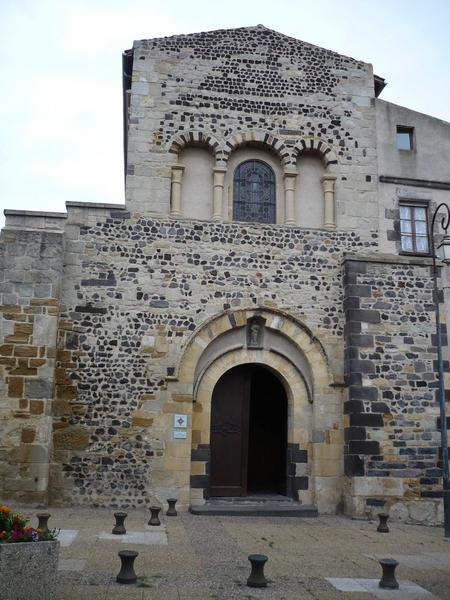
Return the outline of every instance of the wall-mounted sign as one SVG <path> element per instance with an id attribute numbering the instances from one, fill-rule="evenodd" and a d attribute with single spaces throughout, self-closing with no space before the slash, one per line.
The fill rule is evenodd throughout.
<path id="1" fill-rule="evenodd" d="M 186 428 L 187 426 L 188 415 L 179 414 L 176 414 L 174 415 L 173 424 L 174 428 Z"/>
<path id="2" fill-rule="evenodd" d="M 186 439 L 187 437 L 187 432 L 185 431 L 173 431 L 173 438 L 176 439 Z"/>

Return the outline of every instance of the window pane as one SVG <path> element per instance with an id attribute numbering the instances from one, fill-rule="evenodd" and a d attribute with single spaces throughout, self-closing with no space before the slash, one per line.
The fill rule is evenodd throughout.
<path id="1" fill-rule="evenodd" d="M 428 252 L 428 241 L 427 237 L 417 237 L 416 240 L 416 247 L 418 252 Z"/>
<path id="2" fill-rule="evenodd" d="M 429 249 L 427 222 L 427 207 L 423 206 L 407 205 L 400 205 L 400 218 L 401 246 L 402 250 L 407 252 L 428 253 Z"/>
<path id="3" fill-rule="evenodd" d="M 424 221 L 416 221 L 415 225 L 416 233 L 419 234 L 425 234 L 427 233 L 426 228 L 426 222 Z"/>
<path id="4" fill-rule="evenodd" d="M 413 245 L 412 240 L 413 238 L 409 236 L 402 236 L 401 239 L 402 245 L 402 249 L 405 251 L 413 252 Z"/>
<path id="5" fill-rule="evenodd" d="M 412 222 L 407 220 L 401 220 L 401 232 L 404 233 L 411 233 L 412 231 Z"/>
<path id="6" fill-rule="evenodd" d="M 397 137 L 397 148 L 400 150 L 413 150 L 413 136 L 414 128 L 405 126 L 397 125 L 396 131 Z"/>
<path id="7" fill-rule="evenodd" d="M 400 218 L 403 219 L 410 219 L 410 210 L 411 210 L 409 206 L 400 206 Z"/>
<path id="8" fill-rule="evenodd" d="M 411 137 L 409 133 L 399 132 L 397 134 L 397 148 L 400 150 L 411 150 Z"/>

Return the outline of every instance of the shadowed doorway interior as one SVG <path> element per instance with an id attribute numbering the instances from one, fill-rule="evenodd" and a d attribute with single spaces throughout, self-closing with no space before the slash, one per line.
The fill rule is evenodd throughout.
<path id="1" fill-rule="evenodd" d="M 287 400 L 285 391 L 279 379 L 269 370 L 259 365 L 243 365 L 231 369 L 220 378 L 213 391 L 211 411 L 211 451 L 210 496 L 244 496 L 254 494 L 286 494 L 287 426 Z"/>

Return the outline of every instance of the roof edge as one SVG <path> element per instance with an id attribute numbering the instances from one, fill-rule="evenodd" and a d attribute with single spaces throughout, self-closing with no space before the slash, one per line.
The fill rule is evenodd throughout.
<path id="1" fill-rule="evenodd" d="M 206 35 L 219 32 L 223 32 L 240 31 L 244 30 L 248 31 L 257 30 L 263 30 L 291 40 L 305 44 L 313 48 L 316 48 L 335 55 L 366 65 L 370 65 L 372 64 L 355 58 L 321 46 L 300 39 L 267 27 L 262 24 L 231 28 L 226 28 L 204 31 L 200 31 L 196 32 L 175 34 L 170 36 L 166 36 L 151 38 L 145 38 L 133 41 L 133 49 L 137 49 L 140 42 L 156 42 L 162 40 L 185 37 Z"/>

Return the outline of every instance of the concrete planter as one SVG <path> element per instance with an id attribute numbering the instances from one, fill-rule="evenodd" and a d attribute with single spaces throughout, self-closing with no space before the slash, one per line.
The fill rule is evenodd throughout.
<path id="1" fill-rule="evenodd" d="M 55 588 L 57 573 L 59 549 L 59 541 L 52 541 L 8 543 L 0 543 L 0 597 L 4 600 L 47 600 L 56 599 Z"/>

